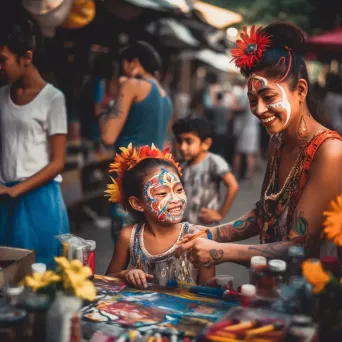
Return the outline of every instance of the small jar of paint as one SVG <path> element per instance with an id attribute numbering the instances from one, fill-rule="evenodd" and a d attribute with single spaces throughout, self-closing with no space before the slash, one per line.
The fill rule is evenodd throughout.
<path id="1" fill-rule="evenodd" d="M 280 293 L 280 287 L 282 283 L 284 283 L 286 275 L 287 263 L 282 260 L 274 259 L 269 261 L 268 266 L 270 276 L 274 279 L 274 285 L 271 293 L 270 294 L 271 297 L 279 297 Z"/>
<path id="2" fill-rule="evenodd" d="M 254 285 L 248 284 L 246 284 L 241 286 L 241 291 L 240 302 L 241 306 L 246 307 L 250 307 L 252 303 L 256 296 L 256 288 Z"/>
<path id="3" fill-rule="evenodd" d="M 250 267 L 250 278 L 249 283 L 253 285 L 256 285 L 256 273 L 258 270 L 262 270 L 266 268 L 267 268 L 267 260 L 265 257 L 261 256 L 254 256 L 251 258 Z"/>

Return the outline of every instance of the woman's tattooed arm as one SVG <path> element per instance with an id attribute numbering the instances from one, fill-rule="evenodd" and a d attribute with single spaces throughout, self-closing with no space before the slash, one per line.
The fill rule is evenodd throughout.
<path id="1" fill-rule="evenodd" d="M 256 211 L 252 210 L 244 215 L 240 218 L 236 220 L 226 224 L 224 224 L 211 228 L 211 231 L 213 235 L 213 239 L 218 242 L 232 242 L 246 239 L 250 237 L 254 236 L 258 234 L 258 230 L 256 216 Z"/>

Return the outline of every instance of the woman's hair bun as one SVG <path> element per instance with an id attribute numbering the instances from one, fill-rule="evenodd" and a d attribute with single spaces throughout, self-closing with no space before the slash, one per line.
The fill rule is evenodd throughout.
<path id="1" fill-rule="evenodd" d="M 270 46 L 276 48 L 286 46 L 296 52 L 301 50 L 302 46 L 305 41 L 304 35 L 301 29 L 291 23 L 287 22 L 276 22 L 271 24 L 264 28 L 264 32 L 271 37 L 272 45 Z"/>

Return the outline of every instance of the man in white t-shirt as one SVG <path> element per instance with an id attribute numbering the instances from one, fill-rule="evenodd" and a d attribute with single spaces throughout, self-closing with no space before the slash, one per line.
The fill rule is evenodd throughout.
<path id="1" fill-rule="evenodd" d="M 8 27 L 8 32 L 0 32 L 0 75 L 5 77 L 9 85 L 0 88 L 0 245 L 4 245 L 36 250 L 37 262 L 51 263 L 58 250 L 58 245 L 55 235 L 69 232 L 69 225 L 65 206 L 61 194 L 59 184 L 61 180 L 60 172 L 64 169 L 66 143 L 67 125 L 65 101 L 62 93 L 50 84 L 45 82 L 32 62 L 37 40 L 32 22 L 27 21 Z"/>

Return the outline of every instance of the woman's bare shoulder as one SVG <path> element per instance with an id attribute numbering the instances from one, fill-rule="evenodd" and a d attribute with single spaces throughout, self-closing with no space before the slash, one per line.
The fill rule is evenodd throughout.
<path id="1" fill-rule="evenodd" d="M 316 169 L 321 170 L 328 169 L 334 172 L 341 174 L 342 170 L 342 141 L 338 139 L 326 139 L 321 145 L 317 151 L 310 171 L 314 172 Z"/>
<path id="2" fill-rule="evenodd" d="M 319 148 L 317 152 L 317 157 L 320 158 L 334 159 L 337 158 L 337 159 L 342 158 L 342 140 L 341 140 L 334 138 L 330 138 L 325 140 Z"/>

